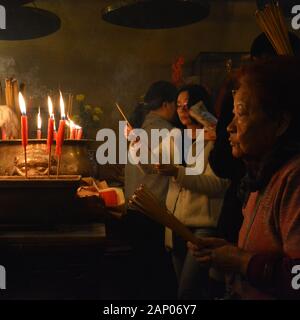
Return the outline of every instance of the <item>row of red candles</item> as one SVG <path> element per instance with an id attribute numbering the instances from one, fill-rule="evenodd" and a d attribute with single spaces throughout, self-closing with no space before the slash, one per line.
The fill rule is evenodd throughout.
<path id="1" fill-rule="evenodd" d="M 55 126 L 53 109 L 53 105 L 50 97 L 48 97 L 49 118 L 48 121 L 47 144 L 47 153 L 50 154 L 53 140 L 56 140 L 56 145 L 55 154 L 60 158 L 62 151 L 62 146 L 64 141 L 65 133 L 65 127 L 67 123 L 70 128 L 70 133 L 69 138 L 72 139 L 81 140 L 83 132 L 82 133 L 82 128 L 76 125 L 70 120 L 66 120 L 65 113 L 64 102 L 61 92 L 60 95 L 60 99 L 61 119 L 59 123 L 59 127 L 56 133 Z M 26 112 L 26 104 L 24 99 L 21 93 L 19 93 L 19 103 L 21 111 L 21 128 L 22 144 L 25 149 L 28 144 L 28 122 Z M 38 123 L 37 138 L 41 140 L 41 123 L 39 120 Z M 40 117 L 40 111 L 38 115 Z M 3 137 L 3 131 L 2 133 L 2 139 Z"/>
<path id="2" fill-rule="evenodd" d="M 69 139 L 74 140 L 81 140 L 83 135 L 83 132 L 81 127 L 79 128 L 71 127 L 70 130 L 69 135 Z M 2 140 L 6 140 L 8 139 L 4 128 L 1 128 L 1 138 Z M 42 130 L 38 128 L 37 131 L 37 139 L 42 139 Z M 56 140 L 57 134 L 57 132 L 54 125 L 53 135 L 53 139 Z"/>

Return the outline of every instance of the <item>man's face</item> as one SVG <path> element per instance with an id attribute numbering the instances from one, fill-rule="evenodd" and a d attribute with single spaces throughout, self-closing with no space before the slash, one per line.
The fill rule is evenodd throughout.
<path id="1" fill-rule="evenodd" d="M 261 105 L 258 102 L 253 91 L 243 82 L 240 88 L 235 94 L 234 99 L 234 118 L 227 128 L 229 135 L 229 140 L 232 147 L 232 153 L 234 157 L 238 158 L 242 157 L 248 159 L 260 160 L 272 148 L 276 141 L 277 137 L 277 123 L 269 118 L 262 109 Z"/>

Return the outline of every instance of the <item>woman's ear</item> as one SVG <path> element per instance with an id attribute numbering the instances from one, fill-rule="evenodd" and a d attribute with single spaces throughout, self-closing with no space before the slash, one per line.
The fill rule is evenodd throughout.
<path id="1" fill-rule="evenodd" d="M 289 114 L 285 113 L 284 113 L 282 117 L 279 121 L 277 131 L 277 137 L 281 136 L 285 133 L 289 126 L 291 121 L 291 116 Z"/>

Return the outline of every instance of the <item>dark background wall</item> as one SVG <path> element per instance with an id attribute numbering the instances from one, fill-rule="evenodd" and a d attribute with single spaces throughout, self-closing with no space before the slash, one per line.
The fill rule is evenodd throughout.
<path id="1" fill-rule="evenodd" d="M 102 20 L 100 12 L 102 8 L 112 1 L 104 0 L 40 0 L 35 2 L 37 7 L 48 10 L 59 16 L 62 22 L 61 28 L 58 32 L 43 38 L 24 41 L 0 41 L 0 72 L 2 80 L 5 76 L 15 74 L 19 80 L 27 83 L 28 93 L 36 98 L 44 95 L 49 90 L 55 90 L 59 87 L 66 93 L 71 91 L 74 95 L 81 93 L 85 94 L 87 102 L 95 106 L 100 106 L 103 110 L 101 126 L 115 127 L 116 121 L 120 118 L 114 106 L 114 101 L 119 101 L 129 113 L 138 98 L 142 95 L 151 82 L 160 79 L 171 80 L 171 65 L 180 54 L 186 59 L 185 70 L 185 77 L 192 76 L 192 64 L 200 52 L 231 52 L 248 51 L 251 42 L 260 32 L 254 19 L 255 1 L 212 1 L 211 12 L 207 19 L 189 26 L 164 30 L 143 30 L 126 28 L 110 24 Z"/>

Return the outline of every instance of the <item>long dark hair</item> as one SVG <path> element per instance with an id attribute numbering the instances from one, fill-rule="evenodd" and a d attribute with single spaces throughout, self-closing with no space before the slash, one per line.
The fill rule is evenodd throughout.
<path id="1" fill-rule="evenodd" d="M 152 110 L 156 110 L 160 108 L 164 102 L 171 102 L 176 101 L 177 91 L 176 87 L 168 81 L 158 81 L 153 83 L 152 83 L 146 93 L 142 102 L 138 103 L 130 117 L 129 120 L 131 124 L 134 128 L 140 128 L 142 125 L 147 114 Z"/>
<path id="2" fill-rule="evenodd" d="M 204 86 L 197 84 L 189 84 L 191 85 L 186 85 L 182 87 L 178 90 L 177 97 L 178 97 L 180 93 L 187 91 L 189 95 L 188 105 L 188 109 L 189 108 L 197 103 L 197 102 L 202 101 L 210 113 L 214 114 L 214 110 L 213 112 L 211 97 L 207 90 L 206 90 Z"/>

